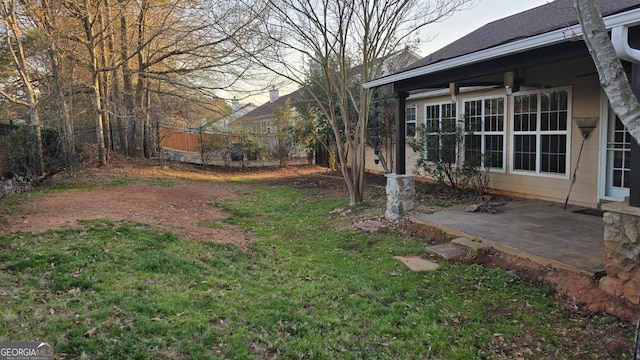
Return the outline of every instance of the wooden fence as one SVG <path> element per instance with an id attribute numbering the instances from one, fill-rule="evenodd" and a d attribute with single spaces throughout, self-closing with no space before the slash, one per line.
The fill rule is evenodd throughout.
<path id="1" fill-rule="evenodd" d="M 168 128 L 162 128 L 161 133 L 161 147 L 182 151 L 193 152 L 200 152 L 201 147 L 201 143 L 209 144 L 218 143 L 240 142 L 242 138 L 242 135 L 237 133 L 207 133 L 201 134 L 197 132 L 186 132 L 183 130 L 179 130 Z"/>

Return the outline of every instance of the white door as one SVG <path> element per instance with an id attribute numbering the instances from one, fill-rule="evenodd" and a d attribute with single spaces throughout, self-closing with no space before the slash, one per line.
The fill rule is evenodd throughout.
<path id="1" fill-rule="evenodd" d="M 605 189 L 605 195 L 608 197 L 621 200 L 629 195 L 630 157 L 630 134 L 620 120 L 610 108 L 609 113 L 607 130 L 606 163 L 607 167 Z"/>

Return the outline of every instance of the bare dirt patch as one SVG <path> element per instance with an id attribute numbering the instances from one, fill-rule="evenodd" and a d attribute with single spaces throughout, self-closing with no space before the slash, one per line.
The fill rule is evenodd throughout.
<path id="1" fill-rule="evenodd" d="M 95 185 L 86 189 L 39 194 L 37 200 L 24 204 L 1 229 L 0 233 L 37 232 L 77 227 L 84 221 L 99 219 L 115 222 L 126 221 L 141 223 L 177 234 L 182 238 L 192 241 L 209 241 L 219 243 L 230 243 L 244 249 L 256 239 L 253 234 L 221 221 L 229 215 L 212 205 L 217 202 L 233 201 L 238 184 L 227 180 L 247 177 L 267 179 L 292 179 L 315 173 L 324 173 L 324 169 L 317 167 L 280 168 L 260 169 L 203 167 L 180 163 L 161 164 L 156 161 L 125 159 L 115 155 L 107 167 L 83 167 L 75 171 L 57 175 L 49 182 L 54 183 L 74 182 Z M 108 184 L 114 181 L 122 181 L 125 185 L 113 186 Z"/>
<path id="2" fill-rule="evenodd" d="M 191 180 L 182 180 L 170 187 L 143 184 L 135 185 L 100 187 L 77 191 L 56 193 L 40 196 L 37 202 L 31 202 L 25 205 L 23 214 L 17 217 L 8 227 L 6 231 L 13 233 L 18 232 L 40 232 L 52 229 L 59 229 L 77 227 L 81 221 L 100 219 L 117 222 L 126 220 L 145 224 L 178 234 L 182 238 L 194 241 L 210 241 L 220 243 L 231 243 L 244 248 L 255 239 L 253 235 L 229 224 L 220 221 L 228 215 L 209 204 L 213 202 L 232 200 L 232 192 L 222 183 L 215 187 L 203 185 Z"/>

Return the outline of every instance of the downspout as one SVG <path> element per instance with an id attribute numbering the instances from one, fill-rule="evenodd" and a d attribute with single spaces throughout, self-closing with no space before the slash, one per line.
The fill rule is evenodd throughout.
<path id="1" fill-rule="evenodd" d="M 628 61 L 632 64 L 632 70 L 631 85 L 633 93 L 639 98 L 640 92 L 640 50 L 633 48 L 629 45 L 629 24 L 625 25 L 617 26 L 611 29 L 611 40 L 617 55 L 620 59 Z M 634 165 L 640 157 L 640 148 L 637 141 L 631 137 L 630 155 L 631 163 L 629 184 L 630 188 L 629 201 L 629 205 L 633 207 L 640 207 L 640 167 Z"/>
<path id="2" fill-rule="evenodd" d="M 628 31 L 628 25 L 623 25 L 611 28 L 611 41 L 618 57 L 622 60 L 628 61 L 632 63 L 640 63 L 640 49 L 635 49 L 629 46 Z"/>

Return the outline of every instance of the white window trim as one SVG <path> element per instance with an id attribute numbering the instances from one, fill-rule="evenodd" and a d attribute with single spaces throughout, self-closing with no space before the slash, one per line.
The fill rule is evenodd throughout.
<path id="1" fill-rule="evenodd" d="M 522 91 L 513 94 L 509 99 L 510 117 L 510 129 L 509 134 L 511 146 L 510 147 L 511 154 L 509 168 L 511 174 L 518 175 L 532 176 L 561 179 L 569 179 L 571 175 L 571 157 L 572 129 L 573 120 L 572 115 L 572 109 L 573 95 L 571 86 L 564 86 L 545 89 L 541 89 Z M 567 131 L 546 131 L 542 132 L 539 130 L 541 117 L 539 116 L 536 123 L 537 127 L 536 132 L 526 131 L 515 131 L 515 107 L 514 101 L 515 96 L 535 94 L 539 94 L 545 92 L 552 92 L 555 91 L 567 91 Z M 542 144 L 540 140 L 541 134 L 548 135 L 566 135 L 567 139 L 566 144 L 566 155 L 565 174 L 558 174 L 541 172 L 541 161 L 540 157 Z M 521 134 L 536 135 L 536 171 L 530 171 L 515 169 L 515 135 Z M 541 110 L 541 102 L 539 98 L 537 104 L 537 114 L 539 115 Z"/>
<path id="2" fill-rule="evenodd" d="M 416 139 L 418 135 L 418 107 L 417 105 L 414 105 L 410 106 L 406 106 L 405 111 L 405 138 L 412 139 L 410 138 Z M 410 123 L 413 123 L 415 128 L 415 132 L 413 136 L 409 136 L 407 133 L 407 127 L 406 125 Z M 407 110 L 409 109 L 414 109 L 415 111 L 415 119 L 412 121 L 408 121 L 407 118 Z"/>
<path id="3" fill-rule="evenodd" d="M 429 103 L 425 103 L 423 107 L 423 112 L 422 125 L 426 127 L 427 121 L 427 107 L 436 106 L 440 107 L 440 116 L 438 120 L 439 122 L 439 129 L 442 129 L 442 119 L 443 121 L 442 112 L 442 105 L 451 105 L 454 107 L 456 114 L 455 120 L 456 122 L 456 127 L 460 127 L 459 118 L 459 111 L 458 104 L 459 106 L 458 100 L 453 102 L 449 101 L 445 101 Z M 456 152 L 455 156 L 458 161 L 459 159 L 459 148 L 460 147 L 456 146 Z M 428 158 L 427 150 L 428 149 L 424 148 L 425 154 Z M 440 134 L 438 133 L 428 133 L 431 134 Z M 455 165 L 456 167 L 458 162 L 457 160 Z M 430 164 L 434 162 L 429 161 Z"/>
<path id="4" fill-rule="evenodd" d="M 488 100 L 502 98 L 503 100 L 503 116 L 504 118 L 503 131 L 493 131 L 485 132 L 483 125 L 481 131 L 474 131 L 473 134 L 481 136 L 481 142 L 482 152 L 484 156 L 485 142 L 485 135 L 503 135 L 502 154 L 502 168 L 488 167 L 489 172 L 502 173 L 506 173 L 507 165 L 507 159 L 506 154 L 508 150 L 507 147 L 508 126 L 509 116 L 507 112 L 508 111 L 507 102 L 509 101 L 506 96 L 495 95 L 493 96 L 485 96 L 466 98 L 462 100 L 462 109 L 464 112 L 465 108 L 466 102 L 483 100 L 482 111 L 482 121 L 484 121 L 485 113 L 484 100 Z M 463 118 L 467 115 L 463 114 Z"/>

